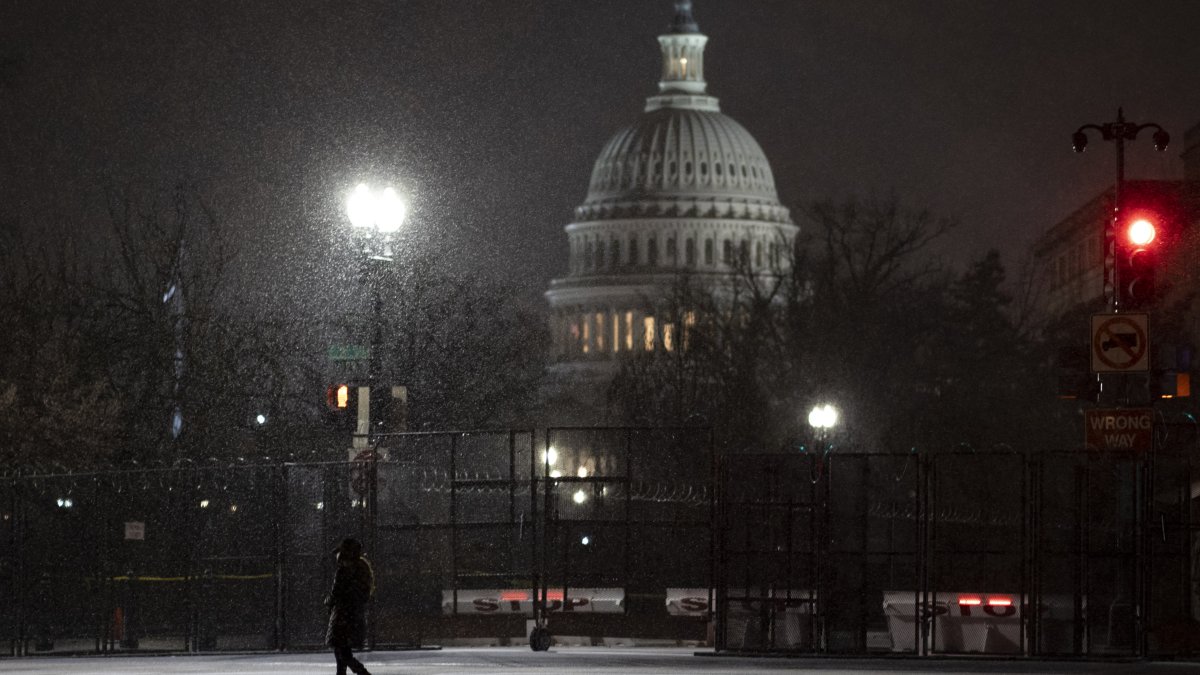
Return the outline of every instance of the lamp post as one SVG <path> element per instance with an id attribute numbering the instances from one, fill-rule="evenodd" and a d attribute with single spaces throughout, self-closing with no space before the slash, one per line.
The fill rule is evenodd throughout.
<path id="1" fill-rule="evenodd" d="M 360 281 L 371 284 L 373 306 L 372 337 L 368 359 L 368 381 L 371 386 L 378 385 L 380 377 L 380 355 L 382 348 L 382 296 L 381 289 L 384 272 L 393 259 L 392 243 L 407 217 L 407 206 L 393 187 L 386 187 L 378 192 L 374 191 L 365 183 L 360 183 L 347 198 L 346 213 L 359 246 L 362 267 Z M 358 433 L 370 433 L 369 422 L 367 430 L 358 429 Z"/>
<path id="2" fill-rule="evenodd" d="M 1120 311 L 1120 281 L 1117 277 L 1117 272 L 1115 243 L 1122 205 L 1121 201 L 1124 184 L 1124 142 L 1135 140 L 1141 131 L 1148 128 L 1156 129 L 1152 137 L 1156 150 L 1160 152 L 1165 151 L 1170 141 L 1170 136 L 1161 126 L 1153 122 L 1140 124 L 1126 121 L 1123 114 L 1123 108 L 1118 107 L 1117 121 L 1101 124 L 1086 124 L 1078 128 L 1072 136 L 1072 147 L 1075 152 L 1082 153 L 1086 149 L 1088 142 L 1087 130 L 1098 131 L 1104 141 L 1113 141 L 1116 147 L 1117 169 L 1117 180 L 1114 192 L 1113 214 L 1105 233 L 1104 279 L 1111 311 L 1116 312 Z"/>

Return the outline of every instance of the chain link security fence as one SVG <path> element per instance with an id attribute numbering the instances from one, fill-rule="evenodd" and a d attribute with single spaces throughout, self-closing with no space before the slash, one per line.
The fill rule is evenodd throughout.
<path id="1" fill-rule="evenodd" d="M 0 488 L 0 654 L 29 655 L 48 653 L 321 649 L 327 613 L 321 602 L 333 579 L 332 549 L 346 535 L 363 539 L 378 579 L 369 619 L 370 644 L 378 649 L 453 644 L 522 644 L 538 631 L 559 641 L 709 644 L 722 653 L 897 655 L 988 654 L 1012 656 L 1147 656 L 1195 653 L 1200 568 L 1196 465 L 1183 454 L 963 452 L 931 455 L 816 453 L 714 455 L 708 429 L 554 428 L 550 429 L 384 435 L 350 461 L 175 468 L 6 478 Z"/>
<path id="2" fill-rule="evenodd" d="M 708 431 L 645 429 L 551 430 L 384 434 L 347 462 L 223 465 L 8 478 L 0 484 L 0 642 L 11 655 L 76 652 L 262 650 L 322 648 L 328 611 L 321 603 L 332 582 L 334 546 L 346 535 L 363 540 L 376 573 L 377 592 L 369 614 L 369 642 L 378 647 L 525 640 L 534 627 L 595 639 L 651 633 L 659 637 L 704 639 L 709 614 L 706 605 L 671 614 L 667 608 L 667 586 L 688 588 L 688 595 L 708 596 L 712 462 Z"/>
<path id="3" fill-rule="evenodd" d="M 1200 549 L 1195 464 L 1181 454 L 1114 455 L 1091 452 L 1030 454 L 1005 451 L 938 454 L 828 454 L 810 453 L 727 456 L 721 462 L 716 538 L 716 648 L 725 653 L 908 654 L 912 655 L 983 654 L 1014 656 L 1152 656 L 1197 653 L 1197 567 Z"/>

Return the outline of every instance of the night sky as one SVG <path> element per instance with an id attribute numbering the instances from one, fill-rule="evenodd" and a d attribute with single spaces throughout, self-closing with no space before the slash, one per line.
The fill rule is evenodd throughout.
<path id="1" fill-rule="evenodd" d="M 38 226 L 99 227 L 105 220 L 100 193 L 107 184 L 146 189 L 190 180 L 238 233 L 242 259 L 238 293 L 283 304 L 308 295 L 348 261 L 327 251 L 345 226 L 341 199 L 358 180 L 390 181 L 411 198 L 415 210 L 405 233 L 411 251 L 433 246 L 462 256 L 464 265 L 511 275 L 532 293 L 566 269 L 566 241 L 561 229 L 585 195 L 593 161 L 608 137 L 637 116 L 659 77 L 658 35 L 673 13 L 669 0 L 178 0 L 164 1 L 0 0 L 0 55 L 19 64 L 0 94 L 0 217 Z M 1083 123 L 1110 121 L 1121 104 L 1132 121 L 1156 121 L 1172 132 L 1174 146 L 1156 154 L 1148 137 L 1129 147 L 1129 177 L 1179 178 L 1183 131 L 1200 121 L 1200 3 L 1191 1 L 1070 0 L 920 1 L 696 0 L 696 19 L 710 40 L 705 63 L 710 93 L 759 140 L 772 164 L 782 200 L 791 208 L 821 196 L 892 194 L 963 221 L 950 250 L 958 260 L 999 246 L 1012 264 L 1033 238 L 1114 180 L 1112 146 L 1096 139 L 1083 157 L 1070 152 L 1070 133 Z"/>

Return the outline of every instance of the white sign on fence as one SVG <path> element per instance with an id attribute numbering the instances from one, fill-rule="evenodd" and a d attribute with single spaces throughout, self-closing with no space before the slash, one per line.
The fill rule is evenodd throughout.
<path id="1" fill-rule="evenodd" d="M 124 523 L 124 540 L 145 540 L 145 523 L 141 521 L 130 521 Z"/>

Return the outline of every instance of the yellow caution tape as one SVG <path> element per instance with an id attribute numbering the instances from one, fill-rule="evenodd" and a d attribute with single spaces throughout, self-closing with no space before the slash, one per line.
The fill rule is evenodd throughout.
<path id="1" fill-rule="evenodd" d="M 125 575 L 108 577 L 108 581 L 123 582 L 133 581 L 150 582 L 181 582 L 205 580 L 207 579 L 244 581 L 269 579 L 275 576 L 270 573 L 251 575 L 203 575 L 167 577 L 163 576 L 132 576 Z"/>

